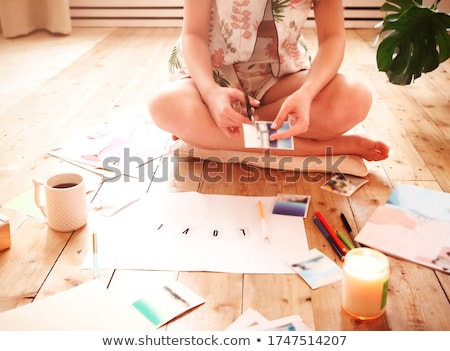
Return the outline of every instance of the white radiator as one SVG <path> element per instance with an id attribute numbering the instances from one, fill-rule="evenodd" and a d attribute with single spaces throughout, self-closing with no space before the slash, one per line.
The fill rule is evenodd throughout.
<path id="1" fill-rule="evenodd" d="M 183 11 L 183 0 L 70 0 L 70 10 L 73 27 L 178 27 L 182 25 Z M 347 28 L 357 28 L 372 27 L 384 18 L 384 13 L 379 10 L 385 0 L 344 0 L 344 11 Z M 313 14 L 311 11 L 309 25 L 313 25 Z"/>

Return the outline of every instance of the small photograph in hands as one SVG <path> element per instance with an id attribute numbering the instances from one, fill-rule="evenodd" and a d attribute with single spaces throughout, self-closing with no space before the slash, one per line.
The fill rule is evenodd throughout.
<path id="1" fill-rule="evenodd" d="M 255 125 L 247 124 L 243 124 L 244 139 L 246 148 L 262 148 L 266 149 L 270 148 L 275 149 L 287 149 L 294 150 L 294 142 L 293 137 L 271 141 L 270 136 L 274 134 L 288 130 L 291 126 L 289 122 L 284 122 L 282 126 L 277 130 L 272 129 L 271 126 L 272 122 L 262 121 L 257 121 Z"/>

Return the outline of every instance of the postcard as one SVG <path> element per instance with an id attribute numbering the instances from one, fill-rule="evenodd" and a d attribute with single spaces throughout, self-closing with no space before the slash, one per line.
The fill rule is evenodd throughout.
<path id="1" fill-rule="evenodd" d="M 312 289 L 314 289 L 333 283 L 342 279 L 342 269 L 337 264 L 317 249 L 313 248 L 308 254 L 297 261 L 289 262 L 290 267 L 304 279 Z"/>
<path id="2" fill-rule="evenodd" d="M 308 210 L 311 197 L 308 195 L 286 194 L 278 194 L 275 200 L 274 207 L 272 213 L 277 214 L 295 216 L 306 218 Z"/>
<path id="3" fill-rule="evenodd" d="M 287 149 L 294 150 L 294 141 L 292 137 L 273 141 L 270 140 L 270 136 L 276 133 L 284 131 L 290 128 L 291 124 L 288 122 L 284 122 L 282 126 L 277 130 L 272 129 L 271 126 L 272 122 L 262 121 L 257 121 L 254 126 L 250 124 L 243 124 L 244 139 L 245 147 L 248 148 L 264 148 Z"/>
<path id="4" fill-rule="evenodd" d="M 369 181 L 363 178 L 357 177 L 352 175 L 336 174 L 322 185 L 321 189 L 325 190 L 341 195 L 349 197 L 365 184 Z"/>
<path id="5" fill-rule="evenodd" d="M 150 292 L 144 297 L 134 302 L 132 305 L 140 312 L 157 328 L 167 323 L 179 315 L 204 303 L 206 301 L 178 281 L 173 281 L 161 287 L 156 288 Z"/>

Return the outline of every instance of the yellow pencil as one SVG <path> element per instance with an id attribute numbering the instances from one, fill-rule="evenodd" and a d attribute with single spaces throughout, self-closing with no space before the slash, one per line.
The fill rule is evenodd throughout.
<path id="1" fill-rule="evenodd" d="M 93 253 L 93 269 L 94 279 L 98 277 L 99 276 L 98 265 L 98 259 L 97 236 L 95 232 L 92 235 Z"/>
<path id="2" fill-rule="evenodd" d="M 263 237 L 265 242 L 268 243 L 269 241 L 269 237 L 267 228 L 267 224 L 265 218 L 263 206 L 262 202 L 259 199 L 258 201 L 258 205 L 260 218 L 261 222 L 262 230 Z"/>

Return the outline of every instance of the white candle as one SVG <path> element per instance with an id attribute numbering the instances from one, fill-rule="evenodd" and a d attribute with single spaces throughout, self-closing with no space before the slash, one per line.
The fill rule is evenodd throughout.
<path id="1" fill-rule="evenodd" d="M 388 290 L 389 272 L 389 262 L 387 257 L 383 254 L 375 250 L 368 248 L 357 248 L 351 250 L 346 254 L 343 267 L 344 274 L 342 282 L 342 307 L 344 311 L 356 318 L 363 320 L 376 318 L 383 314 L 385 310 Z"/>

